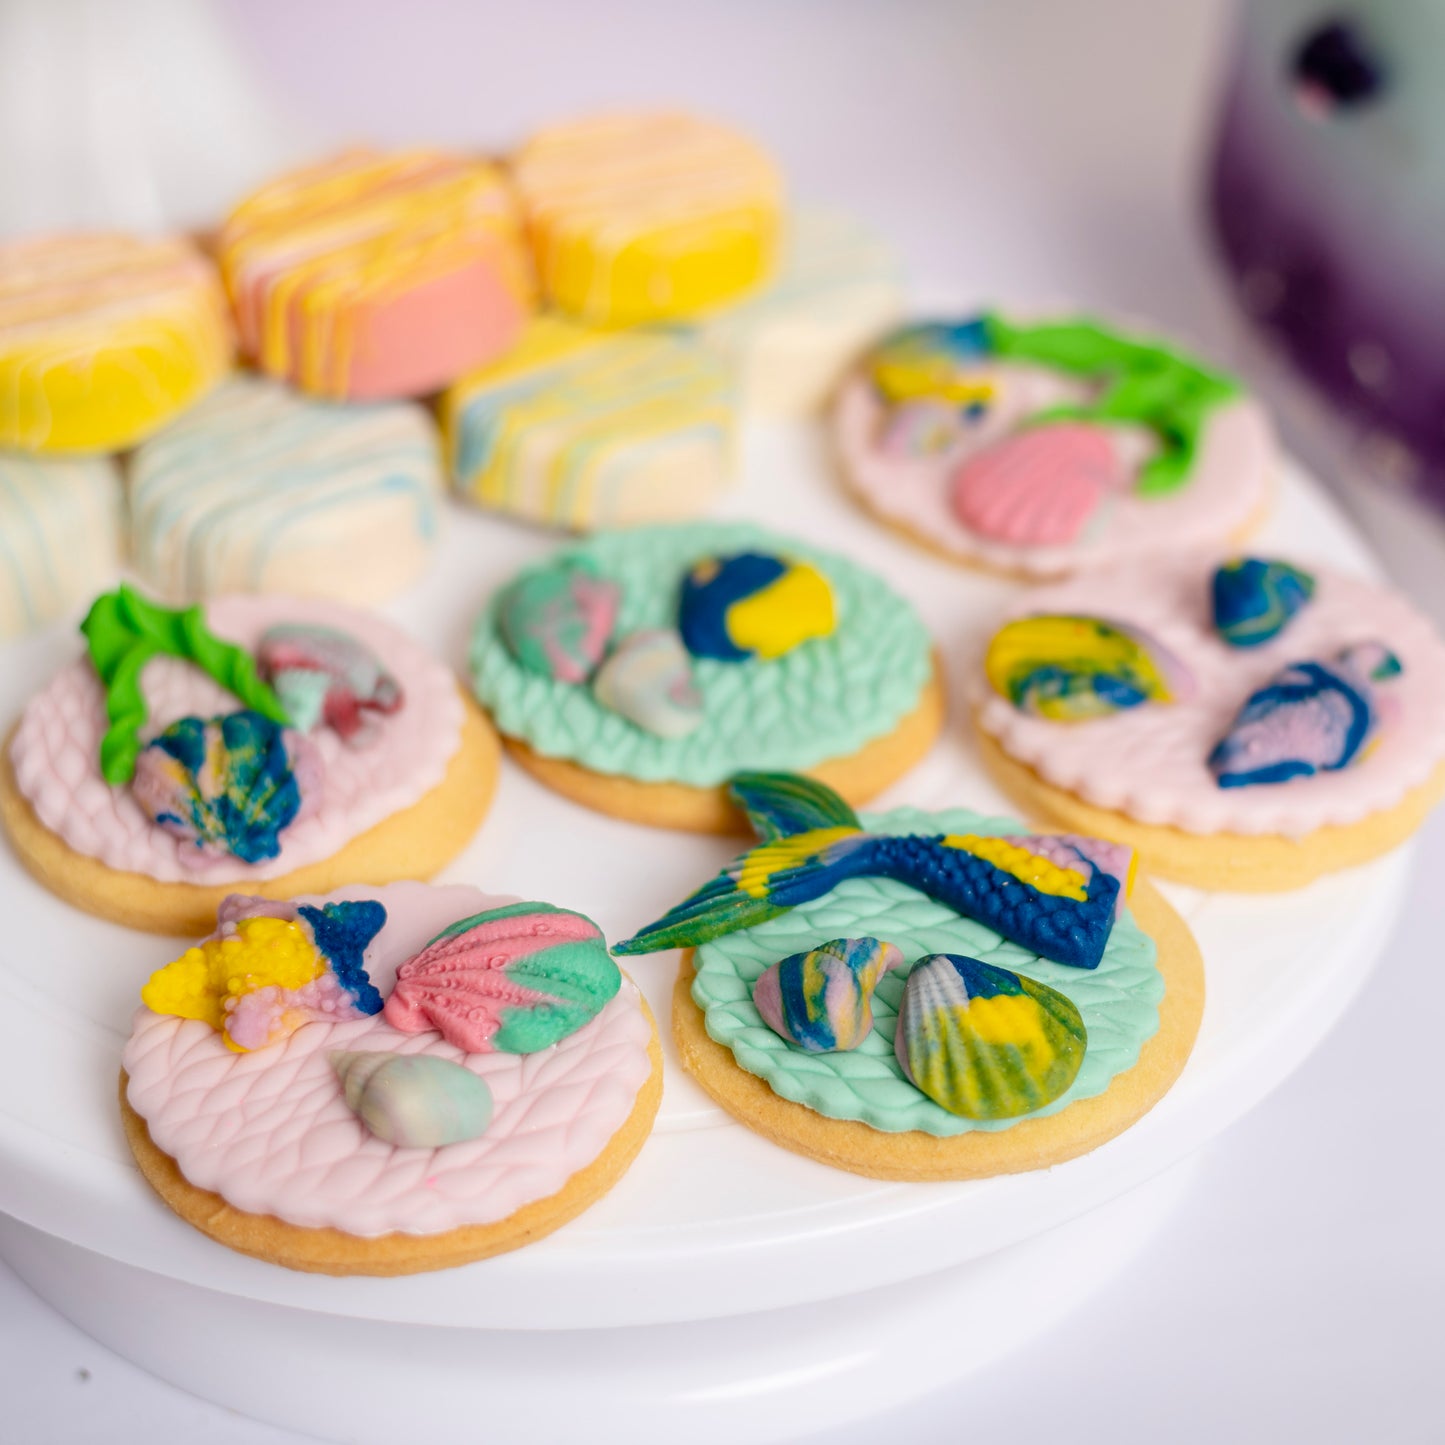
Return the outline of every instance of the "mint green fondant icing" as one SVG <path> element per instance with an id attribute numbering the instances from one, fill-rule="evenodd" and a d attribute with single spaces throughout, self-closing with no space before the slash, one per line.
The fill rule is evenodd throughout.
<path id="1" fill-rule="evenodd" d="M 595 772 L 705 787 L 719 784 L 743 769 L 798 771 L 853 752 L 891 731 L 914 709 L 931 672 L 931 639 L 913 608 L 874 574 L 844 558 L 747 523 L 698 523 L 597 534 L 564 554 L 590 560 L 599 574 L 623 585 L 616 641 L 642 629 L 675 627 L 682 579 L 694 563 L 711 556 L 755 549 L 807 561 L 824 574 L 833 589 L 838 621 L 833 635 L 809 640 L 780 658 L 733 663 L 697 659 L 693 678 L 704 700 L 702 725 L 684 737 L 667 738 L 646 732 L 598 702 L 589 688 L 541 677 L 519 666 L 497 633 L 495 597 L 477 621 L 469 656 L 474 690 L 501 730 L 546 756 L 570 760 Z"/>
<path id="2" fill-rule="evenodd" d="M 1057 1101 L 1024 1117 L 1035 1118 L 1058 1112 L 1072 1102 L 1102 1094 L 1113 1079 L 1136 1063 L 1143 1045 L 1157 1030 L 1165 983 L 1156 965 L 1156 947 L 1125 912 L 1116 923 L 1098 968 L 1089 972 L 1048 962 L 901 883 L 862 877 L 846 881 L 824 896 L 751 928 L 709 942 L 696 949 L 693 998 L 704 1011 L 708 1035 L 731 1050 L 740 1067 L 762 1078 L 776 1093 L 831 1118 L 860 1121 L 886 1132 L 917 1130 L 940 1137 L 1012 1127 L 1019 1119 L 974 1121 L 948 1113 L 907 1081 L 893 1051 L 897 1012 L 908 973 L 918 958 L 935 953 L 964 954 L 1039 981 L 1066 995 L 1077 1006 L 1087 1031 L 1087 1050 L 1075 1082 Z M 874 1028 L 860 1046 L 846 1053 L 806 1053 L 791 1046 L 765 1024 L 752 1001 L 753 982 L 773 963 L 831 939 L 866 934 L 897 945 L 907 964 L 884 975 L 873 994 Z M 901 809 L 862 818 L 869 831 L 893 834 L 925 833 L 1007 834 L 1021 831 L 1019 823 L 956 809 L 935 813 Z"/>

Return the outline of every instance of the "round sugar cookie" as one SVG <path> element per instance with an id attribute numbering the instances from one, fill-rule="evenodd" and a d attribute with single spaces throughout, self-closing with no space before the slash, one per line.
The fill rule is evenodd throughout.
<path id="1" fill-rule="evenodd" d="M 436 428 L 424 408 L 410 402 L 340 406 L 310 400 L 271 380 L 249 375 L 234 377 L 165 431 L 138 448 L 128 465 L 132 564 L 146 584 L 169 601 L 189 601 L 230 592 L 275 592 L 367 603 L 385 600 L 421 576 L 441 525 L 443 482 Z"/>
<path id="2" fill-rule="evenodd" d="M 1189 547 L 1240 541 L 1262 521 L 1270 501 L 1277 452 L 1267 415 L 1233 380 L 1168 343 L 1139 337 L 1084 316 L 1021 322 L 993 311 L 974 318 L 907 325 L 880 338 L 838 390 L 831 425 L 839 464 L 849 488 L 872 514 L 935 553 L 988 570 L 1037 580 Z"/>
<path id="3" fill-rule="evenodd" d="M 731 361 L 738 371 L 740 404 L 746 412 L 787 418 L 813 415 L 831 397 L 846 370 L 878 334 L 897 320 L 902 306 L 902 277 L 899 259 L 880 237 L 850 217 L 827 212 L 801 211 L 791 218 L 776 275 L 750 295 L 696 320 L 693 334 Z"/>
<path id="4" fill-rule="evenodd" d="M 0 452 L 0 639 L 20 635 L 61 617 L 93 595 L 97 584 L 111 579 L 119 569 L 123 526 L 122 482 L 111 458 L 43 458 Z"/>
<path id="5" fill-rule="evenodd" d="M 433 875 L 467 845 L 490 806 L 501 759 L 497 737 L 448 669 L 402 632 L 376 617 L 312 598 L 228 597 L 186 614 L 158 608 L 124 588 L 97 601 L 99 657 L 121 677 L 107 688 L 91 655 L 67 664 L 27 705 L 6 741 L 0 773 L 0 818 L 22 863 L 46 886 L 76 907 L 133 927 L 164 933 L 195 933 L 208 928 L 220 900 L 234 891 L 276 898 L 331 888 L 344 881 L 378 884 Z M 141 658 L 137 698 L 123 683 Z"/>
<path id="6" fill-rule="evenodd" d="M 485 162 L 429 149 L 382 153 L 360 148 L 275 180 L 241 203 L 225 220 L 215 246 L 235 312 L 242 350 L 262 370 L 319 397 L 342 400 L 378 400 L 425 395 L 510 346 L 531 306 L 531 279 L 512 192 L 500 172 Z"/>
<path id="7" fill-rule="evenodd" d="M 1445 647 L 1428 620 L 1388 586 L 1311 567 L 1312 593 L 1272 636 L 1248 646 L 1231 645 L 1215 627 L 1212 597 L 1219 553 L 1187 553 L 1172 559 L 1088 574 L 1019 595 L 1002 622 L 1041 617 L 1100 619 L 1112 629 L 1108 641 L 1074 649 L 1020 630 L 1008 657 L 1016 700 L 999 691 L 976 660 L 971 693 L 983 760 L 998 783 L 1032 815 L 1130 845 L 1150 873 L 1207 888 L 1255 892 L 1288 889 L 1387 852 L 1411 835 L 1445 791 Z M 1079 721 L 1054 720 L 1040 711 L 1029 675 L 1067 675 L 1073 696 L 1115 695 L 1119 681 L 1131 689 L 1151 664 L 1166 681 L 1169 696 L 1110 711 L 1104 704 Z M 1267 579 L 1284 563 L 1254 558 Z M 1269 595 L 1261 590 L 1252 616 L 1266 617 Z"/>
<path id="8" fill-rule="evenodd" d="M 447 458 L 457 494 L 482 506 L 544 525 L 586 531 L 688 517 L 701 512 L 730 484 L 735 437 L 734 370 L 724 358 L 685 336 L 643 331 L 604 332 L 547 315 L 530 321 L 517 346 L 500 359 L 467 374 L 444 393 L 441 408 Z"/>
<path id="9" fill-rule="evenodd" d="M 726 127 L 681 113 L 603 115 L 550 127 L 531 137 L 512 158 L 512 171 L 524 211 L 540 285 L 551 304 L 569 316 L 600 327 L 682 319 L 734 298 L 767 278 L 775 264 L 783 207 L 782 182 L 774 164 L 752 141 Z"/>
<path id="10" fill-rule="evenodd" d="M 0 412 L 0 447 L 47 454 L 123 450 L 153 432 L 207 391 L 230 367 L 231 338 L 224 294 L 213 266 L 190 242 L 179 238 L 145 239 L 119 234 L 96 233 L 29 238 L 0 244 L 0 392 L 7 400 Z"/>
<path id="11" fill-rule="evenodd" d="M 945 701 L 930 637 L 911 605 L 874 574 L 842 557 L 746 523 L 692 523 L 599 534 L 528 569 L 495 596 L 476 622 L 470 653 L 473 688 L 519 763 L 550 787 L 602 812 L 641 823 L 705 832 L 736 832 L 743 820 L 727 795 L 727 781 L 742 768 L 800 771 L 823 779 L 850 801 L 866 801 L 898 778 L 923 756 L 941 728 Z M 744 654 L 733 647 L 733 636 L 764 649 Z"/>
<path id="12" fill-rule="evenodd" d="M 674 996 L 673 1032 L 683 1064 L 713 1098 L 741 1121 L 784 1147 L 843 1169 L 879 1178 L 913 1180 L 965 1179 L 1046 1167 L 1092 1150 L 1133 1124 L 1169 1090 L 1189 1056 L 1201 1021 L 1205 988 L 1201 957 L 1186 924 L 1149 884 L 1136 880 L 1124 906 L 1133 871 L 1127 852 L 1087 839 L 1029 836 L 1018 824 L 969 812 L 899 809 L 817 832 L 818 820 L 788 815 L 796 788 L 770 774 L 746 780 L 755 789 L 777 788 L 787 807 L 766 816 L 761 843 L 712 883 L 615 951 L 625 954 L 678 944 L 686 947 Z M 996 1075 L 980 1087 L 986 1107 L 968 1116 L 947 1107 L 904 1072 L 894 1039 L 915 966 L 942 953 L 1000 970 L 1063 995 L 1075 1013 L 1084 1047 L 1069 1076 L 1024 1105 L 994 1105 L 1013 1086 Z M 834 977 L 826 992 L 780 986 L 784 1018 L 828 1019 L 824 1051 L 807 1050 L 768 1023 L 759 981 L 774 966 L 842 939 L 889 945 L 896 966 L 873 978 L 860 1033 L 842 1034 Z M 1013 1051 L 1003 1066 L 1037 1081 L 1047 1046 L 1036 1025 L 1004 1011 L 979 1025 L 978 1039 Z M 1079 912 L 1062 925 L 1065 944 L 1048 917 L 1059 905 Z M 924 1020 L 916 1039 L 937 1041 Z"/>
<path id="13" fill-rule="evenodd" d="M 599 930 L 580 914 L 483 894 L 474 888 L 403 883 L 376 889 L 352 886 L 283 904 L 227 899 L 211 938 L 184 956 L 191 976 L 176 980 L 179 964 L 152 975 L 123 1054 L 120 1105 L 126 1135 L 141 1171 L 164 1203 L 193 1226 L 228 1248 L 292 1269 L 336 1275 L 397 1275 L 451 1267 L 525 1246 L 580 1214 L 619 1180 L 646 1141 L 661 1099 L 662 1067 L 655 1025 L 639 989 L 612 964 Z M 568 1015 L 520 1043 L 503 1030 L 457 1043 L 456 1019 L 439 1006 L 424 1016 L 396 1006 L 399 973 L 422 971 L 445 931 L 451 969 L 474 969 L 491 1025 L 510 1013 Z M 318 974 L 300 986 L 272 983 L 278 934 L 299 956 L 299 974 Z M 206 986 L 229 991 L 224 1003 L 192 982 L 213 956 L 232 977 Z M 566 991 L 562 1003 L 538 990 Z"/>

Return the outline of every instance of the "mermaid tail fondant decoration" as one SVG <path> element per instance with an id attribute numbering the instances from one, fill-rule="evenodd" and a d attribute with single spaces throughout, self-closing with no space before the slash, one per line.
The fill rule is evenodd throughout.
<path id="1" fill-rule="evenodd" d="M 1045 959 L 1090 970 L 1100 962 L 1129 879 L 1132 857 L 1129 849 L 1097 840 L 1067 835 L 882 835 L 866 832 L 852 808 L 823 784 L 797 775 L 755 773 L 734 777 L 730 795 L 744 810 L 762 840 L 684 902 L 613 950 L 622 956 L 696 945 L 757 924 L 825 894 L 848 878 L 880 877 L 904 883 Z"/>
<path id="2" fill-rule="evenodd" d="M 1344 650 L 1333 661 L 1309 660 L 1289 665 L 1249 697 L 1227 733 L 1210 754 L 1208 764 L 1220 788 L 1281 783 L 1347 767 L 1363 755 L 1375 739 L 1382 718 L 1378 686 L 1401 673 L 1399 660 L 1381 644 L 1365 643 Z"/>

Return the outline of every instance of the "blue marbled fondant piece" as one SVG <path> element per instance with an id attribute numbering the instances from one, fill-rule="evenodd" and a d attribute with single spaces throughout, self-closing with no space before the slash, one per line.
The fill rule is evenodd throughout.
<path id="1" fill-rule="evenodd" d="M 379 1013 L 383 1006 L 382 996 L 371 982 L 364 964 L 365 951 L 388 919 L 385 907 L 378 900 L 364 899 L 327 903 L 320 906 L 300 905 L 297 915 L 309 925 L 315 944 L 325 956 L 339 983 L 351 996 L 358 1010 L 367 1016 Z"/>
<path id="2" fill-rule="evenodd" d="M 698 564 L 684 579 L 679 610 L 679 629 L 688 650 L 693 656 L 731 662 L 744 662 L 753 654 L 734 643 L 728 629 L 728 611 L 734 604 L 754 595 L 781 578 L 787 570 L 787 564 L 776 556 L 758 553 L 741 553 Z"/>
<path id="3" fill-rule="evenodd" d="M 1310 600 L 1316 586 L 1312 575 L 1285 562 L 1255 558 L 1240 558 L 1219 566 L 1212 579 L 1212 604 L 1214 625 L 1221 638 L 1234 647 L 1258 646 L 1279 635 Z"/>

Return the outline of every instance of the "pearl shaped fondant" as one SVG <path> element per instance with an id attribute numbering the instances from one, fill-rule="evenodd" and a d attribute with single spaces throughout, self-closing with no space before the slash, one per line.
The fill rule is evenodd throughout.
<path id="1" fill-rule="evenodd" d="M 399 1147 L 437 1148 L 477 1138 L 487 1130 L 493 1115 L 493 1096 L 485 1081 L 460 1064 L 432 1055 L 355 1052 L 337 1052 L 330 1057 L 347 1104 L 375 1138 Z"/>
<path id="2" fill-rule="evenodd" d="M 836 939 L 771 965 L 755 982 L 752 997 L 761 1017 L 775 1033 L 807 1052 L 846 1051 L 857 1047 L 873 1028 L 872 997 L 881 976 L 904 962 L 898 947 L 871 937 Z"/>
<path id="3" fill-rule="evenodd" d="M 593 681 L 593 692 L 598 701 L 642 730 L 664 738 L 681 738 L 696 730 L 703 720 L 703 698 L 695 684 L 689 655 L 678 633 L 667 628 L 637 632 L 624 639 L 602 664 Z"/>
<path id="4" fill-rule="evenodd" d="M 959 954 L 934 954 L 919 960 L 908 976 L 897 1022 L 894 1052 L 907 1079 L 948 1112 L 974 1120 L 1009 1119 L 1029 1114 L 1059 1099 L 1071 1086 L 1084 1059 L 1088 1037 L 1077 1008 L 1063 994 L 1031 979 Z"/>

